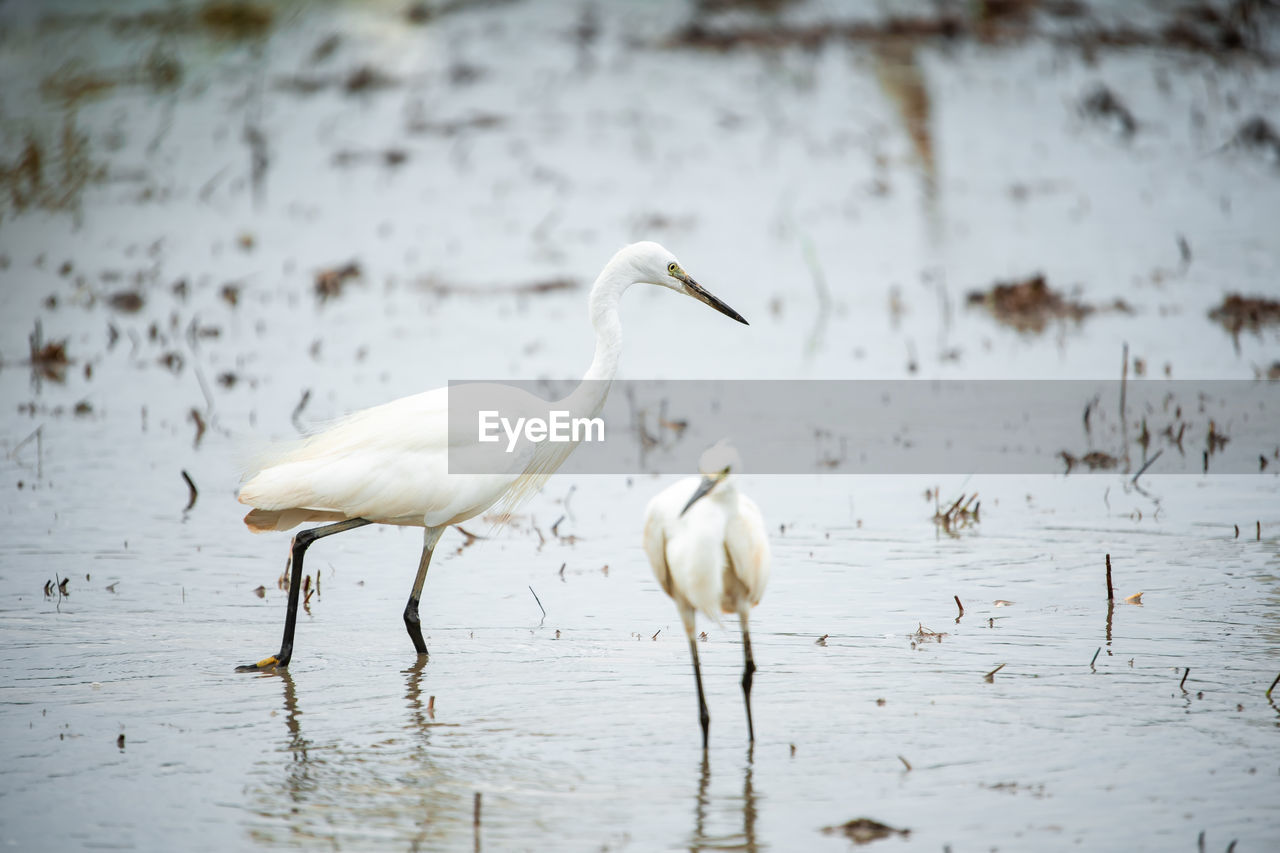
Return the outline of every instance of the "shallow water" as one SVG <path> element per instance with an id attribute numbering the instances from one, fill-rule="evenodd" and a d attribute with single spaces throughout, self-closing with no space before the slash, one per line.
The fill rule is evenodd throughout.
<path id="1" fill-rule="evenodd" d="M 746 748 L 737 625 L 707 625 L 701 657 L 713 722 L 704 764 L 686 641 L 638 546 L 642 508 L 667 477 L 557 477 L 510 528 L 466 524 L 483 542 L 445 534 L 421 604 L 431 659 L 417 662 L 399 620 L 420 544 L 415 530 L 363 529 L 315 544 L 307 560 L 321 587 L 301 619 L 291 673 L 247 677 L 231 670 L 278 648 L 286 537 L 245 533 L 234 496 L 245 444 L 454 378 L 574 376 L 591 355 L 582 302 L 591 276 L 619 243 L 648 236 L 673 247 L 690 271 L 754 323 L 748 331 L 668 292 L 628 294 L 626 378 L 1118 378 L 1123 343 L 1157 376 L 1248 380 L 1280 357 L 1275 326 L 1233 337 L 1206 317 L 1227 291 L 1277 296 L 1279 172 L 1252 152 L 1220 147 L 1249 114 L 1276 114 L 1280 77 L 1268 66 L 1160 50 L 1081 52 L 1046 39 L 914 43 L 906 54 L 859 43 L 718 53 L 657 46 L 694 13 L 680 4 L 597 8 L 595 36 L 579 43 L 582 8 L 519 2 L 467 9 L 412 26 L 399 3 L 279 7 L 266 36 L 230 39 L 183 24 L 87 17 L 77 4 L 0 9 L 4 151 L 38 138 L 57 164 L 66 126 L 83 133 L 92 180 L 49 165 L 46 201 L 19 209 L 11 194 L 0 220 L 0 513 L 0 839 L 14 849 L 850 849 L 821 828 L 866 816 L 912 833 L 874 843 L 881 849 L 1190 849 L 1203 830 L 1207 849 L 1269 849 L 1280 836 L 1280 709 L 1263 694 L 1280 669 L 1280 463 L 1252 476 L 1134 474 L 742 477 L 773 529 L 774 578 L 754 618 L 756 747 Z M 966 291 L 1036 271 L 1091 305 L 1122 298 L 1133 307 L 1021 333 L 964 304 Z M 1079 98 L 1098 80 L 1112 86 L 1141 122 L 1130 140 L 1080 115 Z M 23 364 L 36 319 L 45 340 L 68 339 L 65 378 L 40 377 Z M 951 535 L 933 522 L 935 486 L 943 502 L 978 491 L 982 520 Z M 66 67 L 117 82 L 68 103 L 46 81 Z M 356 259 L 363 273 L 326 302 L 314 295 L 314 273 Z M 182 65 L 178 83 L 136 83 L 156 51 Z M 341 81 L 367 63 L 392 78 L 387 87 L 347 94 Z M 269 156 L 256 191 L 249 128 L 258 128 Z M 130 289 L 144 298 L 137 313 L 110 307 L 108 296 Z M 824 10 L 797 3 L 780 20 L 822 20 Z M 1106 605 L 1104 555 L 1111 554 L 1118 602 Z M 578 286 L 539 293 L 520 289 L 566 276 Z M 41 594 L 46 581 L 65 578 L 68 596 Z"/>

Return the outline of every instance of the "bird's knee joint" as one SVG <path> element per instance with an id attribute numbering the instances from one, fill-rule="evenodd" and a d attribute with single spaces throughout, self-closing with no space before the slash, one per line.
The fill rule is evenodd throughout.
<path id="1" fill-rule="evenodd" d="M 419 600 L 415 597 L 411 597 L 406 605 L 404 612 L 404 619 L 406 623 L 417 624 L 420 620 L 418 610 Z"/>

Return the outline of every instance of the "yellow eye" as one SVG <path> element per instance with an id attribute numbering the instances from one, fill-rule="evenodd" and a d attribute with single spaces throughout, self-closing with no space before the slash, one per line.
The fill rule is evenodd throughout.
<path id="1" fill-rule="evenodd" d="M 668 273 L 674 276 L 679 269 L 678 263 L 672 262 L 668 264 L 667 269 Z"/>

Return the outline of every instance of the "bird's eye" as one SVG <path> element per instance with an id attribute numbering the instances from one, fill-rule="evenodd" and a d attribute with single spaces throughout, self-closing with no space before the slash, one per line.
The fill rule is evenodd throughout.
<path id="1" fill-rule="evenodd" d="M 728 476 L 730 473 L 730 466 L 726 466 L 721 472 L 722 476 Z"/>
<path id="2" fill-rule="evenodd" d="M 674 276 L 679 269 L 678 263 L 672 262 L 668 264 L 667 269 L 668 273 Z"/>

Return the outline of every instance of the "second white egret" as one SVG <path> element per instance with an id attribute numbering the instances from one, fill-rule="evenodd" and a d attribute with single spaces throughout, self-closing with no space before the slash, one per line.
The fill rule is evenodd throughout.
<path id="1" fill-rule="evenodd" d="M 746 709 L 749 740 L 754 741 L 750 696 L 755 667 L 749 633 L 749 612 L 762 598 L 770 570 L 770 550 L 762 516 L 755 502 L 739 492 L 729 478 L 731 471 L 741 468 L 741 458 L 735 449 L 722 441 L 702 454 L 698 467 L 703 477 L 683 479 L 659 493 L 645 509 L 644 548 L 659 584 L 676 603 L 690 647 L 697 689 L 704 750 L 708 747 L 709 714 L 703 689 L 695 630 L 695 617 L 698 612 L 719 623 L 721 613 L 736 614 L 740 620 L 745 662 L 741 683 Z"/>

